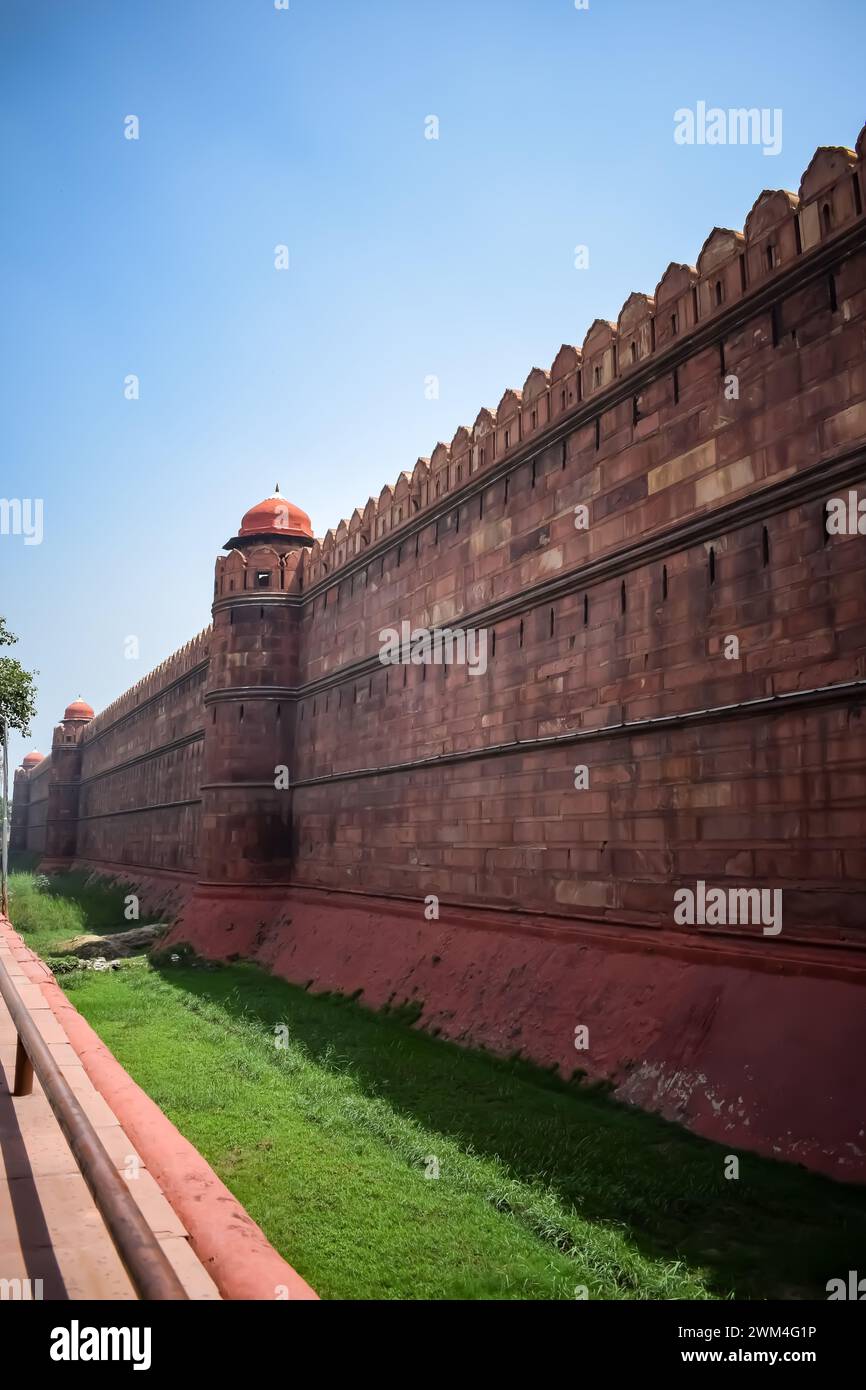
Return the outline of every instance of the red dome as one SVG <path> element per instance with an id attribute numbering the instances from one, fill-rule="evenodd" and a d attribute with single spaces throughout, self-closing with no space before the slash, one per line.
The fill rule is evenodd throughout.
<path id="1" fill-rule="evenodd" d="M 93 708 L 79 697 L 66 708 L 64 716 L 64 721 L 79 720 L 91 720 L 94 716 L 94 712 Z"/>
<path id="2" fill-rule="evenodd" d="M 275 493 L 247 511 L 243 517 L 239 533 L 240 538 L 252 537 L 257 535 L 294 537 L 313 540 L 313 533 L 309 516 L 299 508 L 288 502 L 280 493 L 278 484 Z"/>
<path id="3" fill-rule="evenodd" d="M 22 765 L 25 770 L 30 770 L 36 766 L 44 760 L 44 755 L 35 750 L 29 753 L 24 757 Z"/>

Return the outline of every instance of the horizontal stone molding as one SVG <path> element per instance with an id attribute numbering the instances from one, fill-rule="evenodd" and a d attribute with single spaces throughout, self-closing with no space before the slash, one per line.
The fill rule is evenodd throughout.
<path id="1" fill-rule="evenodd" d="M 505 757 L 587 742 L 597 742 L 612 738 L 634 736 L 725 720 L 787 713 L 791 710 L 810 709 L 818 706 L 866 699 L 866 680 L 856 680 L 814 689 L 758 698 L 733 704 L 629 721 L 587 729 L 434 755 L 429 757 L 373 767 L 349 769 L 290 782 L 291 789 L 411 772 L 498 757 Z"/>
<path id="2" fill-rule="evenodd" d="M 201 797 L 192 798 L 162 803 L 157 803 L 136 807 L 122 809 L 111 812 L 95 813 L 78 817 L 78 821 L 91 821 L 138 814 L 143 814 L 188 806 L 201 805 Z"/>
<path id="3" fill-rule="evenodd" d="M 85 733 L 81 746 L 87 749 L 130 719 L 148 708 L 191 678 L 208 669 L 211 657 L 207 657 L 168 682 L 110 722 L 100 727 L 97 732 L 90 737 Z M 101 713 L 97 718 L 102 718 Z"/>
<path id="4" fill-rule="evenodd" d="M 261 781 L 249 780 L 228 782 L 214 782 L 202 784 L 201 791 L 245 790 L 244 789 L 256 790 L 285 791 L 289 788 L 276 788 L 273 779 L 269 781 Z"/>
<path id="5" fill-rule="evenodd" d="M 255 700 L 290 701 L 298 697 L 298 688 L 283 686 L 256 686 L 223 687 L 208 690 L 203 698 L 206 709 L 215 704 L 237 701 L 246 702 Z"/>
<path id="6" fill-rule="evenodd" d="M 251 607 L 287 607 L 299 606 L 301 601 L 298 596 L 278 591 L 263 589 L 258 591 L 242 590 L 224 595 L 214 601 L 212 607 L 212 613 L 215 619 L 218 613 L 228 608 Z"/>
<path id="7" fill-rule="evenodd" d="M 72 867 L 85 869 L 103 874 L 107 877 L 116 877 L 130 870 L 138 870 L 150 878 L 171 883 L 175 883 L 180 880 L 198 881 L 199 875 L 197 869 L 185 869 L 178 867 L 167 868 L 141 864 L 132 861 L 122 862 L 89 857 L 72 860 Z"/>
<path id="8" fill-rule="evenodd" d="M 161 757 L 195 743 L 204 740 L 204 729 L 199 729 L 185 736 L 116 764 L 73 783 L 63 785 L 84 787 L 133 767 Z"/>
<path id="9" fill-rule="evenodd" d="M 680 522 L 601 558 L 590 561 L 491 605 L 454 617 L 442 626 L 451 630 L 488 628 L 575 592 L 621 576 L 683 550 L 714 539 L 724 532 L 732 532 L 798 505 L 831 497 L 834 491 L 866 477 L 866 446 L 860 446 L 824 459 L 814 466 L 686 522 Z M 316 680 L 287 693 L 287 698 L 309 698 L 343 683 L 366 676 L 383 667 L 377 654 L 335 669 Z"/>

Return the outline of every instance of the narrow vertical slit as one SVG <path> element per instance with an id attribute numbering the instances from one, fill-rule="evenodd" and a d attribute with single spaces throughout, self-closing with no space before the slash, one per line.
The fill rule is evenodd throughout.
<path id="1" fill-rule="evenodd" d="M 770 557 L 770 549 L 768 528 L 763 525 L 762 532 L 762 550 L 763 566 L 766 567 L 769 565 Z"/>

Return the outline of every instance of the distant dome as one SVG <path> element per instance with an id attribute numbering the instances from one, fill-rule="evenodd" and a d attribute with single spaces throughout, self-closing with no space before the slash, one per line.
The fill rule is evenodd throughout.
<path id="1" fill-rule="evenodd" d="M 91 720 L 94 716 L 94 711 L 92 707 L 79 697 L 66 708 L 64 716 L 64 721 L 79 720 Z"/>
<path id="2" fill-rule="evenodd" d="M 30 770 L 35 767 L 44 760 L 44 755 L 34 749 L 24 757 L 22 765 L 25 770 Z"/>
<path id="3" fill-rule="evenodd" d="M 290 503 L 280 494 L 278 484 L 275 493 L 248 510 L 243 517 L 238 538 L 262 536 L 293 537 L 313 541 L 313 532 L 309 516 L 299 508 Z"/>

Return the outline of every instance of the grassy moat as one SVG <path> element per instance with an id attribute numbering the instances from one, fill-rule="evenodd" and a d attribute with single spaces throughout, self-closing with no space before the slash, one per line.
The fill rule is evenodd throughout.
<path id="1" fill-rule="evenodd" d="M 866 1193 L 741 1151 L 739 1180 L 724 1178 L 726 1149 L 535 1068 L 464 1050 L 415 1030 L 407 1018 L 365 1010 L 358 1002 L 308 993 L 244 963 L 210 969 L 190 961 L 157 965 L 136 957 L 112 971 L 62 970 L 57 953 L 74 936 L 124 930 L 123 890 L 89 886 L 76 874 L 41 881 L 26 872 L 13 874 L 9 916 L 32 948 L 57 967 L 60 983 L 121 1063 L 201 1152 L 279 1250 L 325 1299 L 572 1299 L 583 1296 L 606 1299 L 826 1298 L 826 1282 L 862 1266 L 866 1247 Z"/>

